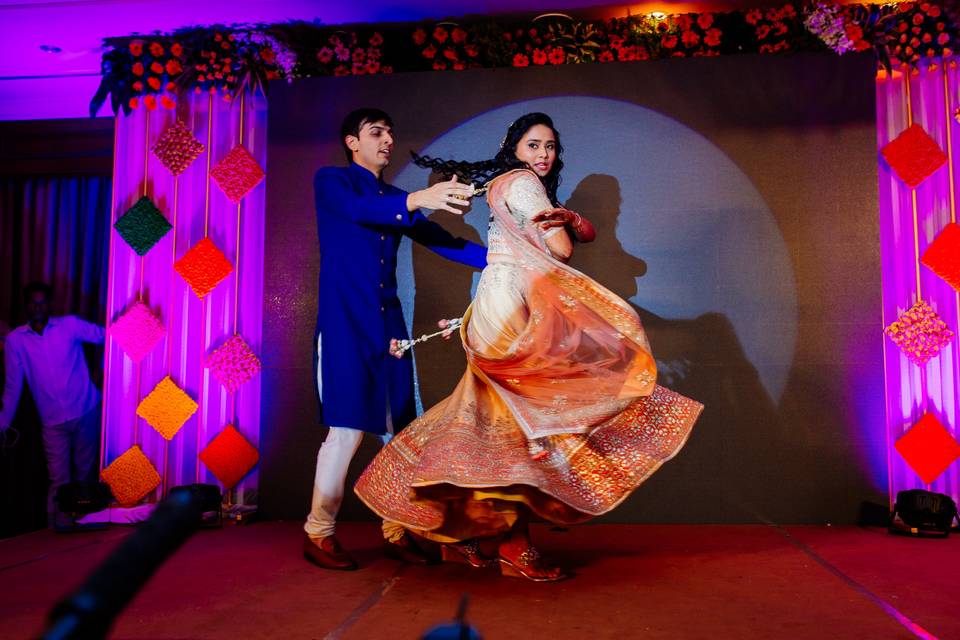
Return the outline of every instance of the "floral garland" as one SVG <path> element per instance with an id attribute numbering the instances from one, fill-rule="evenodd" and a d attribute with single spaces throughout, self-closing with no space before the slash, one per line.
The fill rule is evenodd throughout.
<path id="1" fill-rule="evenodd" d="M 771 54 L 794 51 L 832 51 L 838 54 L 873 49 L 880 65 L 888 69 L 905 64 L 915 69 L 935 65 L 937 59 L 950 57 L 960 44 L 960 10 L 947 0 L 928 2 L 840 5 L 816 2 L 798 7 L 792 4 L 765 9 L 668 15 L 654 14 L 585 21 L 554 13 L 529 20 L 483 20 L 461 24 L 451 22 L 347 27 L 339 28 L 304 22 L 263 25 L 239 25 L 184 29 L 166 35 L 117 37 L 105 40 L 101 84 L 90 105 L 93 116 L 108 98 L 115 113 L 142 107 L 175 109 L 177 97 L 186 91 L 209 92 L 229 101 L 242 90 L 266 91 L 269 80 L 305 77 L 381 74 L 393 72 L 620 62 L 677 57 L 694 57 L 749 53 Z"/>

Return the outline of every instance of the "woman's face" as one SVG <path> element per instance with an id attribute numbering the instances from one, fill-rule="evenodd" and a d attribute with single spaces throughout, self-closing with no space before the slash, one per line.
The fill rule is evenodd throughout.
<path id="1" fill-rule="evenodd" d="M 556 159 L 556 140 L 553 130 L 547 126 L 539 124 L 531 127 L 523 136 L 517 145 L 515 152 L 516 157 L 527 164 L 538 176 L 543 177 L 549 174 Z"/>

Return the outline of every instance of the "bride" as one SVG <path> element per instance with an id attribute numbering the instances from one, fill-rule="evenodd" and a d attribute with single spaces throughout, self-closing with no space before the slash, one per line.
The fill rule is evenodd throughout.
<path id="1" fill-rule="evenodd" d="M 531 112 L 512 123 L 495 159 L 473 163 L 417 157 L 418 164 L 469 182 L 484 182 L 491 214 L 488 238 L 488 262 L 459 331 L 469 364 L 455 391 L 405 428 L 375 458 L 355 485 L 356 494 L 377 514 L 443 545 L 443 558 L 479 566 L 498 563 L 503 574 L 538 581 L 555 581 L 568 576 L 560 567 L 546 561 L 531 543 L 528 524 L 533 514 L 560 526 L 582 522 L 612 510 L 683 446 L 703 406 L 656 384 L 656 365 L 639 318 L 629 304 L 592 279 L 564 264 L 573 251 L 570 237 L 564 230 L 568 225 L 581 240 L 591 240 L 592 228 L 579 216 L 558 206 L 556 194 L 562 162 L 559 135 L 548 115 Z M 496 539 L 497 558 L 483 556 L 481 539 Z"/>

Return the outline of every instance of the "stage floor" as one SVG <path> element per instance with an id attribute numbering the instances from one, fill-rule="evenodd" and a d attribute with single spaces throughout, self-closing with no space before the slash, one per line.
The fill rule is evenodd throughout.
<path id="1" fill-rule="evenodd" d="M 461 594 L 470 593 L 469 619 L 487 640 L 506 638 L 712 638 L 960 638 L 958 570 L 960 566 L 960 539 L 915 539 L 889 535 L 882 529 L 816 526 L 587 525 L 560 532 L 537 527 L 534 534 L 544 550 L 576 569 L 577 577 L 561 583 L 537 584 L 501 577 L 494 569 L 476 570 L 460 565 L 407 567 L 381 556 L 376 523 L 343 523 L 338 536 L 362 564 L 357 572 L 335 572 L 319 569 L 302 560 L 300 522 L 266 522 L 201 531 L 169 560 L 119 618 L 110 637 L 167 639 L 208 638 L 372 638 L 415 639 L 433 625 L 452 618 Z M 0 638 L 28 638 L 40 631 L 51 604 L 73 588 L 132 530 L 117 526 L 107 531 L 63 535 L 43 531 L 0 542 Z"/>

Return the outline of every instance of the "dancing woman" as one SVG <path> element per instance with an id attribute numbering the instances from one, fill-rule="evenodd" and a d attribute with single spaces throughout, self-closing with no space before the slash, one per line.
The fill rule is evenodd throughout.
<path id="1" fill-rule="evenodd" d="M 481 566 L 496 561 L 504 574 L 541 582 L 564 579 L 566 572 L 542 558 L 530 540 L 528 523 L 533 514 L 558 525 L 579 523 L 610 511 L 683 446 L 703 405 L 656 385 L 656 366 L 638 316 L 629 304 L 589 277 L 565 265 L 573 246 L 562 225 L 578 229 L 578 216 L 557 206 L 556 192 L 562 166 L 560 138 L 548 115 L 533 112 L 512 123 L 495 159 L 474 164 L 418 157 L 417 163 L 468 182 L 484 182 L 491 214 L 487 263 L 460 331 L 469 366 L 453 393 L 408 426 L 381 451 L 360 478 L 354 490 L 373 511 L 443 545 L 444 558 Z M 497 536 L 498 558 L 486 559 L 477 540 Z"/>

